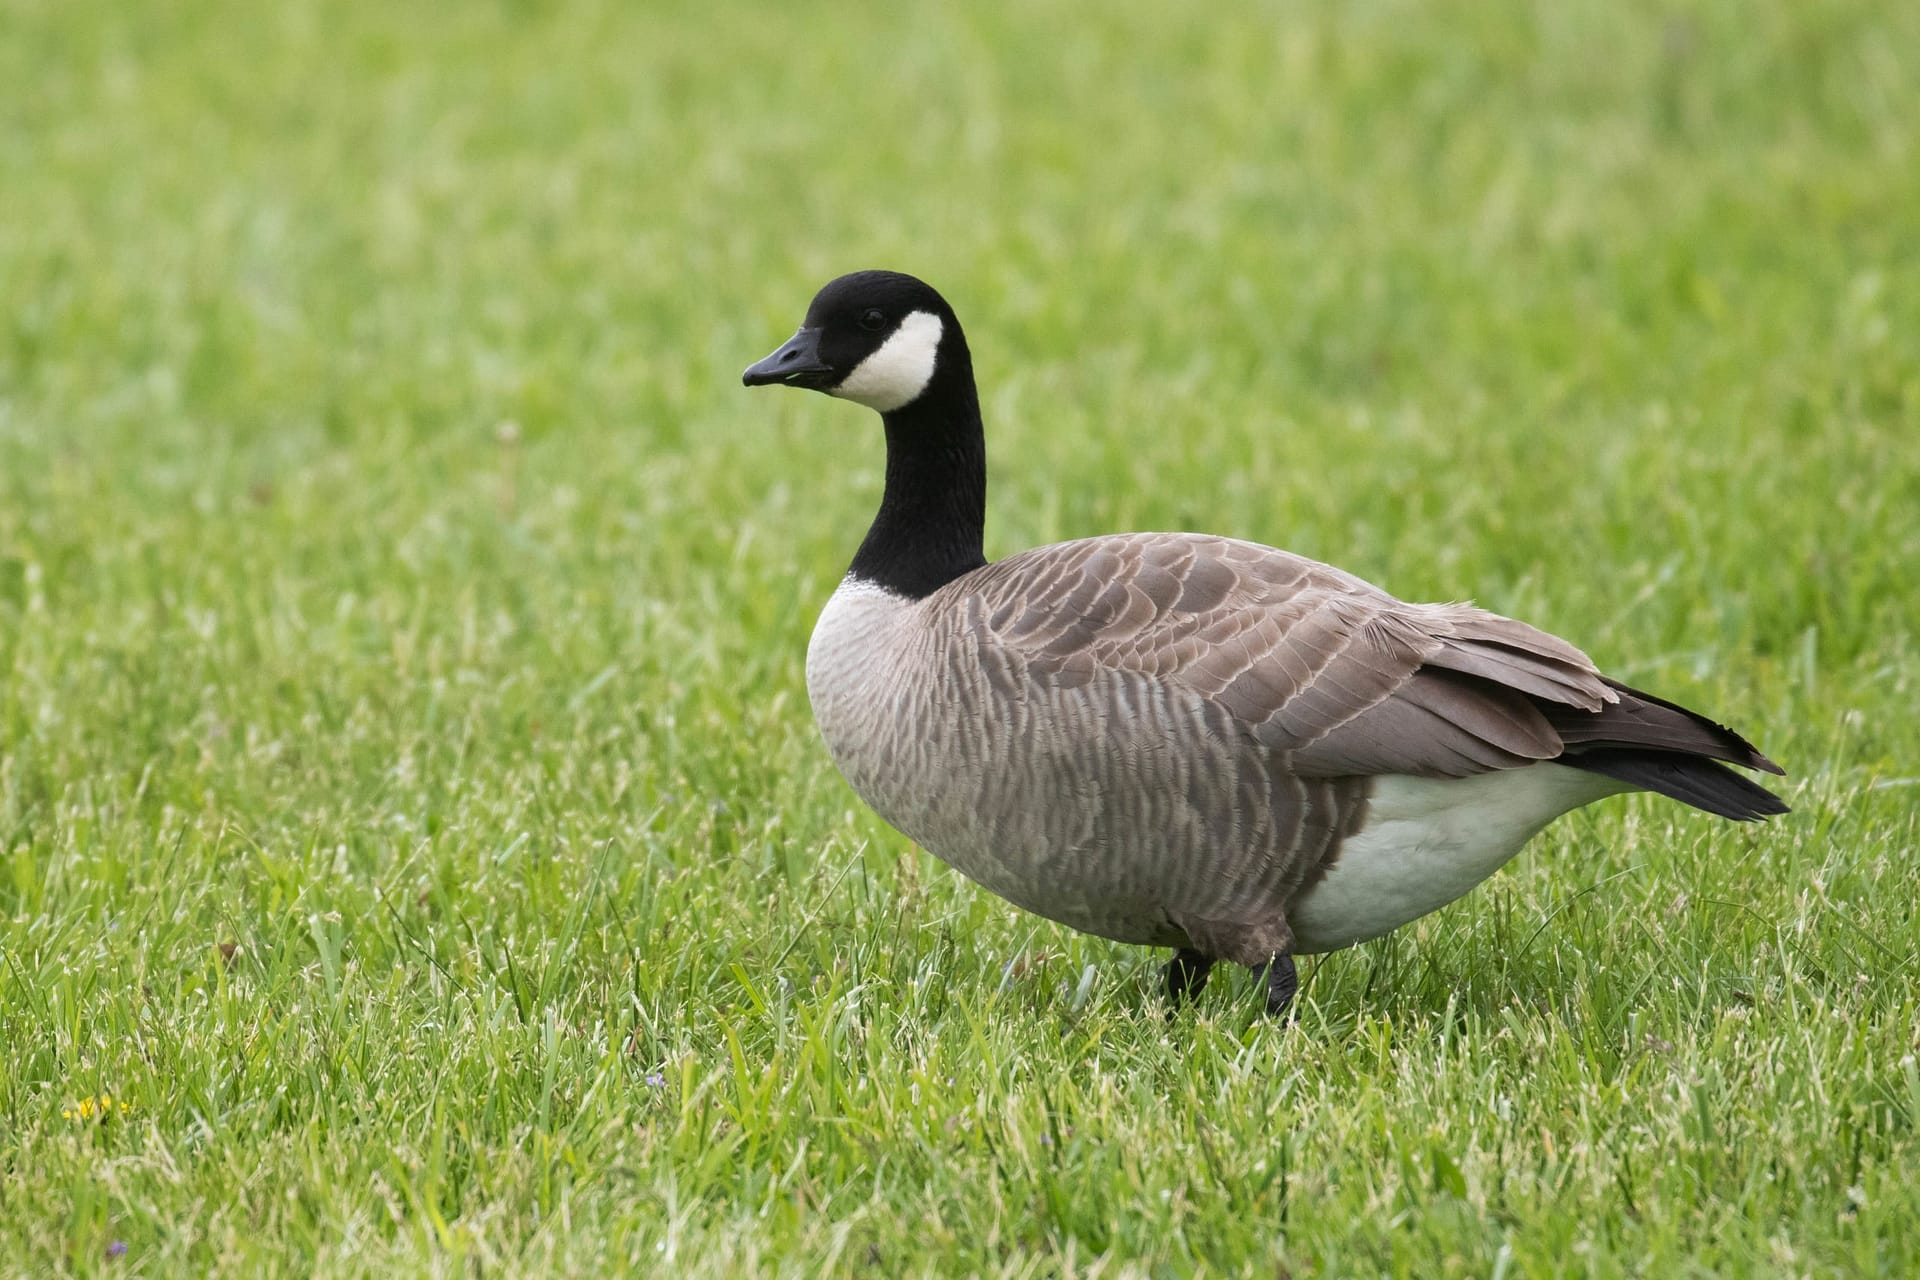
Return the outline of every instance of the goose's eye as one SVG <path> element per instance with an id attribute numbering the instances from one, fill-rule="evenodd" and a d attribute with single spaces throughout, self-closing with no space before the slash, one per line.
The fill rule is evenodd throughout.
<path id="1" fill-rule="evenodd" d="M 859 323 L 864 330 L 871 331 L 877 331 L 884 327 L 886 317 L 880 309 L 869 309 L 860 316 Z"/>

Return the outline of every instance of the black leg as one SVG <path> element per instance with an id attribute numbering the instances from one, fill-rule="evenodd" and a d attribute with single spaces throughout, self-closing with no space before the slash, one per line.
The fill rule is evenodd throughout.
<path id="1" fill-rule="evenodd" d="M 1179 948 L 1166 968 L 1166 982 L 1168 998 L 1175 1006 L 1196 996 L 1205 988 L 1214 959 L 1190 948 Z"/>
<path id="2" fill-rule="evenodd" d="M 1266 1012 L 1268 1016 L 1277 1018 L 1287 1016 L 1298 989 L 1298 977 L 1295 962 L 1291 955 L 1281 954 L 1274 957 L 1268 964 L 1251 968 L 1256 977 L 1264 977 L 1267 985 Z"/>

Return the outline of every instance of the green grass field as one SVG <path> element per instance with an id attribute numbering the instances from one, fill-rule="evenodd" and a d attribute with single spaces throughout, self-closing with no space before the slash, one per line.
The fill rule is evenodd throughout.
<path id="1" fill-rule="evenodd" d="M 0 4 L 0 1273 L 1188 1276 L 1914 1275 L 1920 1259 L 1920 7 L 1871 0 L 1263 5 L 562 3 Z M 989 554 L 1117 528 L 1203 528 L 1327 558 L 1413 599 L 1472 598 L 1574 638 L 1617 676 L 1729 718 L 1789 767 L 1792 817 L 1752 829 L 1639 796 L 1564 819 L 1472 897 L 1385 940 L 1304 964 L 1301 1022 L 1269 1026 L 1243 973 L 1169 1023 L 1155 954 L 1067 934 L 963 883 L 859 806 L 816 743 L 800 674 L 806 635 L 878 500 L 880 437 L 870 413 L 815 396 L 742 392 L 738 371 L 784 338 L 829 275 L 871 265 L 915 271 L 955 300 L 977 353 L 992 449 Z"/>

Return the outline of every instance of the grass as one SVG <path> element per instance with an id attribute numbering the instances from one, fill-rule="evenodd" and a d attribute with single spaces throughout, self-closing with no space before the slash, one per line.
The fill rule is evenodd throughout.
<path id="1" fill-rule="evenodd" d="M 1920 8 L 1855 0 L 1210 6 L 1202 17 L 1149 3 L 764 7 L 733 3 L 103 4 L 0 2 L 0 1273 L 525 1273 L 1135 1275 L 1898 1275 L 1920 1271 L 1920 724 Z M 1071 935 L 992 900 L 907 845 L 852 799 L 814 739 L 799 671 L 807 633 L 878 497 L 878 431 L 861 411 L 814 397 L 739 391 L 738 370 L 784 337 L 829 274 L 875 264 L 927 275 L 968 320 L 991 421 L 990 553 L 1107 529 L 1193 526 L 1328 558 L 1412 598 L 1474 598 L 1573 637 L 1619 676 L 1728 717 L 1791 767 L 1791 818 L 1746 829 L 1640 796 L 1565 819 L 1469 899 L 1379 942 L 1307 964 L 1300 1024 L 1267 1026 L 1243 975 L 1168 1022 L 1153 954 Z"/>

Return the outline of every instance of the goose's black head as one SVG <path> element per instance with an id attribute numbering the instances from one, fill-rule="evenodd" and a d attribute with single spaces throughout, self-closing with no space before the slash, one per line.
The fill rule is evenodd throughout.
<path id="1" fill-rule="evenodd" d="M 870 269 L 842 276 L 823 287 L 812 301 L 802 326 L 785 344 L 744 371 L 744 386 L 782 384 L 816 390 L 865 405 L 884 414 L 893 413 L 950 384 L 971 391 L 971 370 L 965 340 L 951 308 L 934 289 L 910 275 Z"/>
<path id="2" fill-rule="evenodd" d="M 744 371 L 746 386 L 784 384 L 817 390 L 874 408 L 884 417 L 887 451 L 886 482 L 880 508 L 849 568 L 849 576 L 909 599 L 919 599 L 986 563 L 982 554 L 986 480 L 982 423 L 967 344 L 951 308 L 934 289 L 912 276 L 886 271 L 861 271 L 832 280 L 814 297 L 801 328 L 782 347 Z"/>

